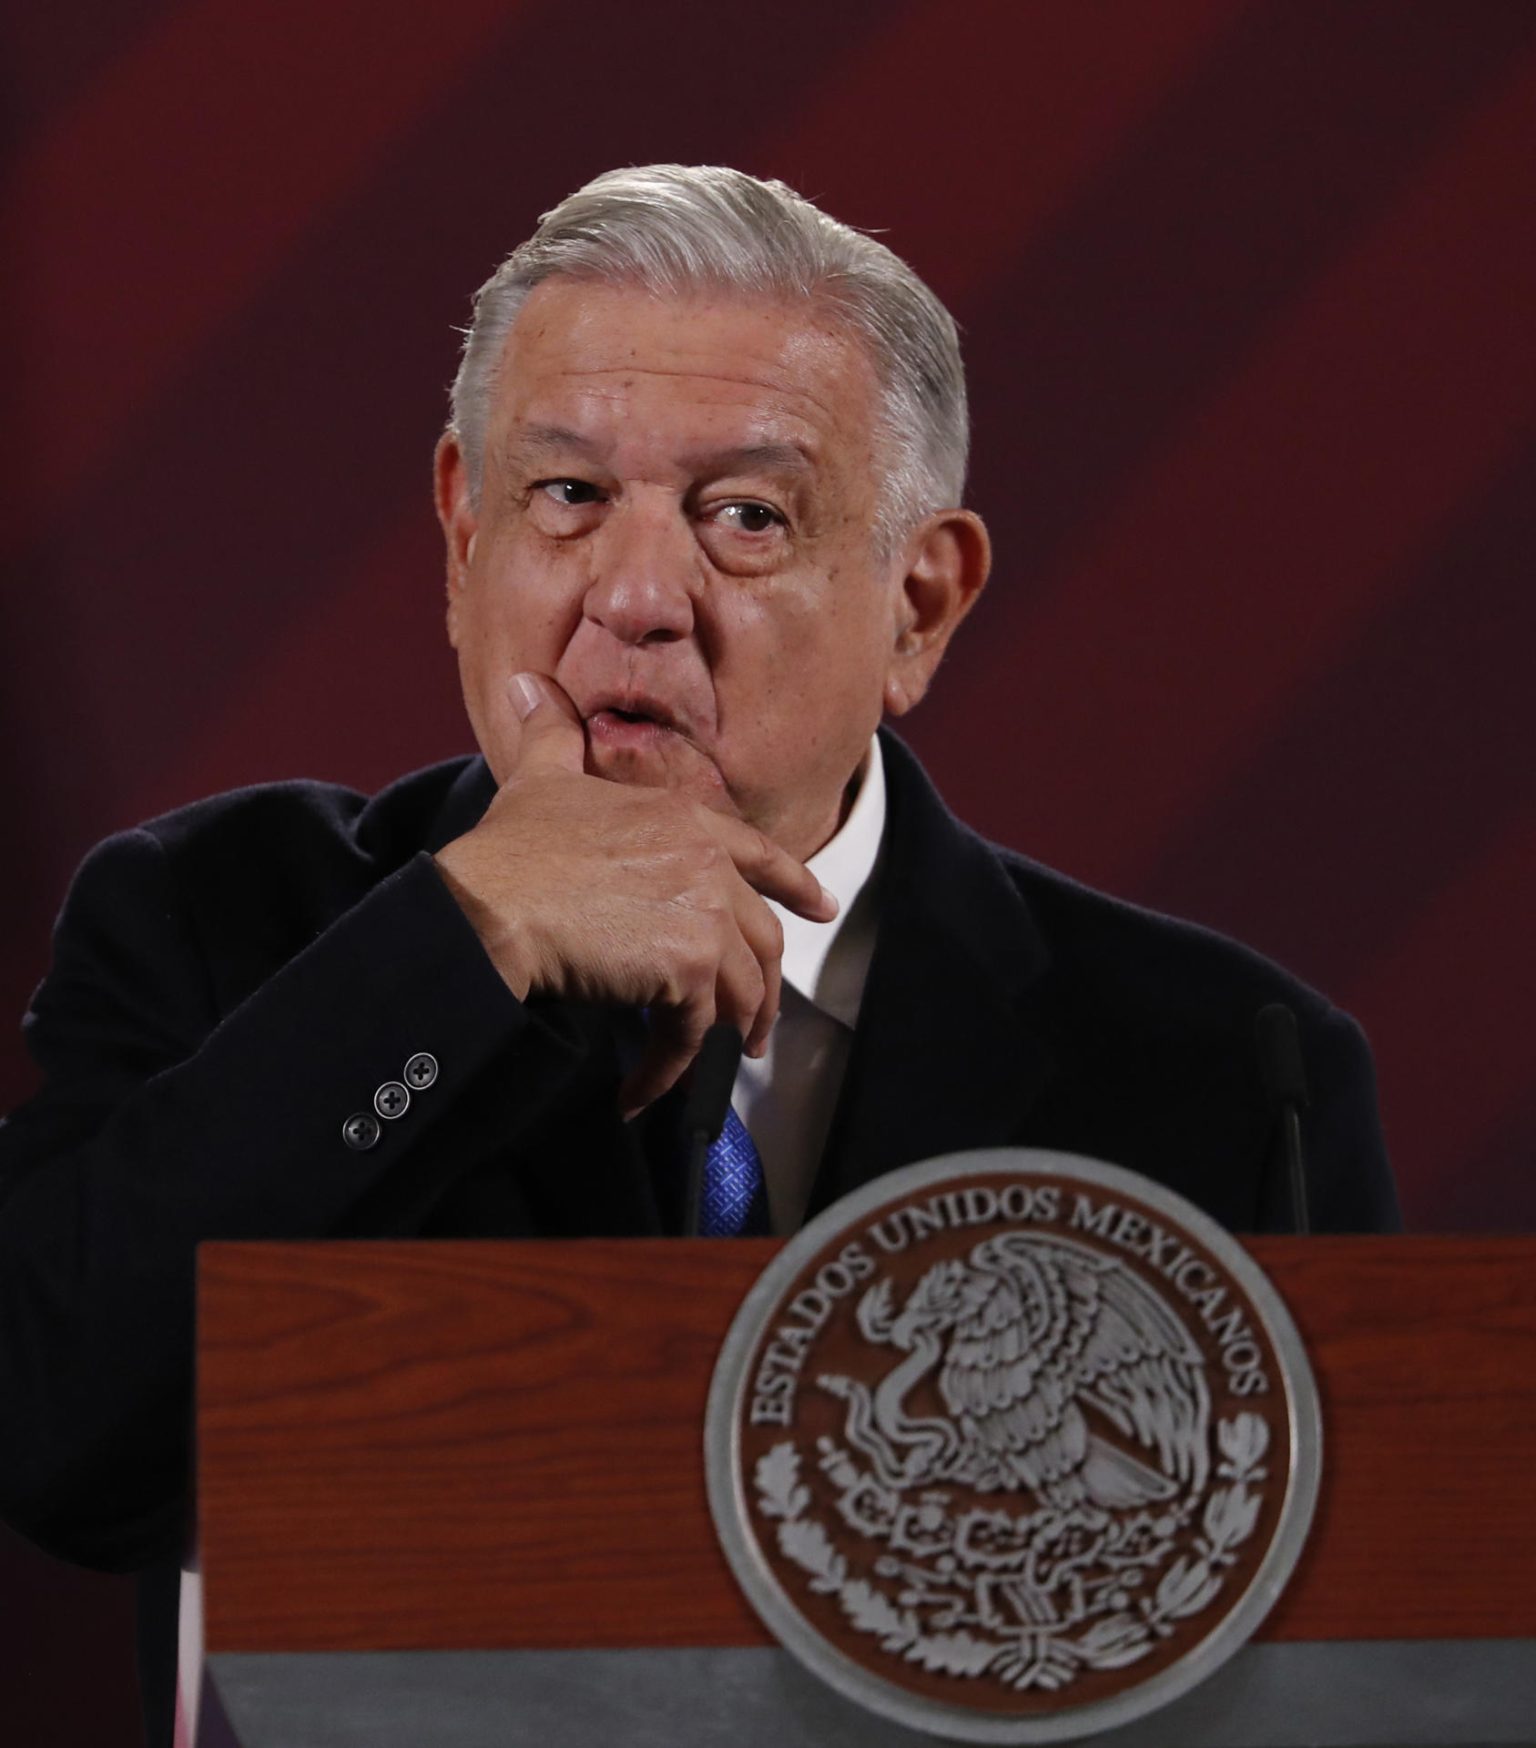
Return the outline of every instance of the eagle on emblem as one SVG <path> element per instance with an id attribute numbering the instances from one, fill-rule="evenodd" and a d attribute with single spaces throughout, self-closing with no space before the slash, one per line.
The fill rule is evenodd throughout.
<path id="1" fill-rule="evenodd" d="M 873 1388 L 843 1375 L 822 1375 L 817 1383 L 846 1402 L 845 1438 L 868 1458 L 881 1482 L 896 1489 L 954 1481 L 983 1492 L 1028 1489 L 1047 1507 L 1069 1511 L 1085 1506 L 1115 1511 L 1152 1506 L 1203 1488 L 1207 1478 L 1210 1399 L 1200 1349 L 1157 1291 L 1118 1261 L 1069 1240 L 1008 1232 L 981 1241 L 965 1259 L 946 1259 L 925 1271 L 898 1307 L 888 1277 L 867 1290 L 856 1309 L 857 1326 L 869 1342 L 894 1348 L 904 1356 Z M 921 1385 L 931 1404 L 935 1387 L 945 1415 L 916 1413 L 907 1400 Z"/>

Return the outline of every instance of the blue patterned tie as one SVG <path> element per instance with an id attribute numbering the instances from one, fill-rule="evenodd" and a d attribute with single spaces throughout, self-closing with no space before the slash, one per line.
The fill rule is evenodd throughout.
<path id="1" fill-rule="evenodd" d="M 760 1158 L 750 1135 L 733 1108 L 729 1108 L 720 1137 L 710 1148 L 705 1166 L 700 1233 L 708 1237 L 767 1236 L 770 1230 L 766 1189 Z"/>

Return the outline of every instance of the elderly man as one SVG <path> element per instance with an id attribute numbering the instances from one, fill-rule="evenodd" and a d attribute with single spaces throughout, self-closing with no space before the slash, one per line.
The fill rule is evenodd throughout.
<path id="1" fill-rule="evenodd" d="M 93 1565 L 174 1571 L 186 1535 L 194 1245 L 203 1239 L 676 1232 L 683 1193 L 676 1085 L 717 1019 L 745 1038 L 730 1135 L 705 1184 L 707 1230 L 790 1230 L 838 1194 L 900 1163 L 965 1147 L 1014 1143 L 1067 1147 L 1151 1173 L 1239 1229 L 1257 1224 L 1275 1128 L 1253 1057 L 1254 1013 L 1278 999 L 1298 1014 L 1313 1099 L 1306 1129 L 1316 1220 L 1331 1229 L 1388 1226 L 1397 1218 L 1363 1039 L 1327 1002 L 1233 942 L 1117 903 L 981 841 L 948 815 L 910 754 L 878 724 L 917 705 L 989 569 L 987 534 L 961 502 L 967 437 L 964 387 L 953 321 L 902 261 L 788 191 L 728 170 L 660 166 L 605 175 L 557 207 L 480 293 L 435 471 L 447 555 L 448 627 L 480 756 L 410 775 L 371 799 L 320 784 L 284 784 L 206 801 L 107 842 L 81 868 L 27 1027 L 46 1087 L 0 1134 L 0 1378 L 8 1425 L 0 1451 L 0 1508 L 38 1543 Z"/>

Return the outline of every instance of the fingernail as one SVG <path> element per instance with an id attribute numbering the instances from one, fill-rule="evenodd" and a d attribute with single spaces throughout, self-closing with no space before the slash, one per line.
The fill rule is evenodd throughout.
<path id="1" fill-rule="evenodd" d="M 536 679 L 528 673 L 517 673 L 509 679 L 508 688 L 514 707 L 520 720 L 525 720 L 538 706 L 541 701 L 541 693 Z"/>
<path id="2" fill-rule="evenodd" d="M 823 884 L 820 889 L 825 906 L 829 906 L 834 916 L 839 911 L 840 907 L 838 900 Z"/>

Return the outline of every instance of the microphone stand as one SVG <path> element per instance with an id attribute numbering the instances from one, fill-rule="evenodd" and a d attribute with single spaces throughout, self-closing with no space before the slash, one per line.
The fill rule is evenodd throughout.
<path id="1" fill-rule="evenodd" d="M 1292 1231 L 1303 1235 L 1311 1230 L 1299 1113 L 1309 1104 L 1297 1022 L 1290 1006 L 1273 1002 L 1260 1010 L 1256 1017 L 1256 1038 L 1261 1078 L 1279 1129 L 1280 1149 L 1285 1168 Z"/>

